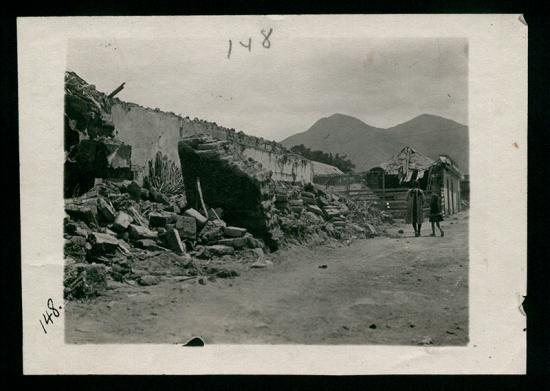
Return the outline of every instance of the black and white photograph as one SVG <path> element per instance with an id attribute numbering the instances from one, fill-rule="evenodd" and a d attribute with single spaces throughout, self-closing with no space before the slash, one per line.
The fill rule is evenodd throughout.
<path id="1" fill-rule="evenodd" d="M 55 117 L 56 165 L 41 169 L 41 176 L 55 176 L 57 198 L 52 198 L 50 221 L 57 228 L 47 236 L 61 245 L 52 282 L 59 293 L 33 292 L 33 305 L 41 311 L 32 321 L 33 343 L 54 335 L 72 352 L 84 349 L 116 351 L 134 346 L 211 347 L 215 346 L 298 347 L 402 348 L 425 353 L 435 349 L 474 349 L 479 345 L 473 320 L 484 325 L 475 296 L 484 289 L 475 265 L 489 275 L 505 277 L 492 255 L 480 246 L 499 247 L 485 232 L 495 222 L 479 200 L 497 196 L 490 182 L 492 164 L 513 175 L 522 170 L 520 160 L 507 160 L 516 170 L 472 148 L 492 149 L 479 125 L 480 71 L 471 54 L 479 55 L 479 45 L 452 22 L 444 33 L 445 20 L 416 34 L 390 34 L 372 25 L 356 35 L 347 23 L 359 25 L 360 17 L 328 16 L 168 17 L 147 25 L 147 18 L 81 19 L 80 32 L 69 22 L 50 87 L 60 108 Z M 525 322 L 517 310 L 520 285 L 515 278 L 508 300 L 519 314 L 509 322 Z M 517 137 L 505 147 L 510 155 L 526 145 Z M 167 32 L 175 22 L 181 22 L 181 31 Z M 490 161 L 485 172 L 478 161 Z M 516 213 L 513 203 L 505 213 Z"/>
<path id="2" fill-rule="evenodd" d="M 199 45 L 114 39 L 69 42 L 65 80 L 64 240 L 65 248 L 66 339 L 70 343 L 155 342 L 176 343 L 199 337 L 207 343 L 463 345 L 468 341 L 468 142 L 467 109 L 468 45 L 466 39 L 328 39 L 278 42 L 276 29 L 265 27 L 245 40 L 207 41 Z M 282 49 L 298 54 L 280 60 L 273 57 Z M 205 49 L 220 53 L 218 62 L 202 55 Z M 244 62 L 251 71 L 238 71 Z"/>

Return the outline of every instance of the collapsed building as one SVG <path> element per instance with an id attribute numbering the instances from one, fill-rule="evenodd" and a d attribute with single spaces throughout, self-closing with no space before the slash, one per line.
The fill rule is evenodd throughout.
<path id="1" fill-rule="evenodd" d="M 366 180 L 369 187 L 387 204 L 388 208 L 395 217 L 404 217 L 406 210 L 406 198 L 407 192 L 413 182 L 418 181 L 420 187 L 426 194 L 426 200 L 433 193 L 439 194 L 441 200 L 442 211 L 449 216 L 459 212 L 463 208 L 461 200 L 461 182 L 463 175 L 454 161 L 448 155 L 440 155 L 435 161 L 410 146 L 406 146 L 400 152 L 384 162 L 373 168 L 366 173 Z M 427 202 L 425 206 L 427 213 L 429 208 Z"/>
<path id="2" fill-rule="evenodd" d="M 339 173 L 335 167 L 316 163 L 290 152 L 278 143 L 247 135 L 206 121 L 179 116 L 121 101 L 98 91 L 74 73 L 67 71 L 65 81 L 65 247 L 66 266 L 65 283 L 67 297 L 90 296 L 104 289 L 106 278 L 146 285 L 156 284 L 163 275 L 232 277 L 239 273 L 223 267 L 233 261 L 258 266 L 265 252 L 274 251 L 286 244 L 308 241 L 347 240 L 378 235 L 377 226 L 391 218 L 374 204 L 358 203 L 346 197 L 324 191 L 312 183 L 315 176 L 325 173 Z M 219 266 L 201 263 L 203 259 L 216 260 Z M 163 258 L 162 254 L 173 254 Z"/>

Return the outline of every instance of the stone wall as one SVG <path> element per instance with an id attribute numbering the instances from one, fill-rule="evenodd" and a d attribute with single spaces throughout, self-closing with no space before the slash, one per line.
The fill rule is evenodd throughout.
<path id="1" fill-rule="evenodd" d="M 69 86 L 72 91 L 84 91 L 91 101 L 104 106 L 101 115 L 106 118 L 100 118 L 99 114 L 90 120 L 86 120 L 88 136 L 96 134 L 97 130 L 94 121 L 108 122 L 114 129 L 113 137 L 131 146 L 131 163 L 134 178 L 140 183 L 147 172 L 148 162 L 153 160 L 159 151 L 175 164 L 180 165 L 177 145 L 182 138 L 201 134 L 210 136 L 219 140 L 225 140 L 239 146 L 243 155 L 261 163 L 264 169 L 272 171 L 274 180 L 288 182 L 311 183 L 315 174 L 340 172 L 337 168 L 308 160 L 301 156 L 290 152 L 279 143 L 248 135 L 198 118 L 192 119 L 158 109 L 147 108 L 134 103 L 124 102 L 117 98 L 110 98 L 71 72 L 67 72 L 67 77 L 74 81 L 74 86 Z M 76 111 L 86 111 L 79 106 Z M 71 141 L 71 137 L 66 137 L 66 141 Z M 74 136 L 75 142 L 78 142 L 78 137 Z"/>
<path id="2" fill-rule="evenodd" d="M 134 104 L 115 100 L 112 109 L 112 120 L 114 124 L 117 137 L 132 146 L 132 163 L 136 178 L 140 180 L 149 160 L 153 159 L 156 153 L 160 151 L 174 162 L 179 162 L 177 146 L 179 140 L 193 135 L 206 134 L 220 140 L 226 140 L 240 146 L 244 155 L 261 163 L 265 169 L 272 171 L 274 180 L 307 183 L 312 182 L 314 171 L 312 162 L 296 154 L 291 153 L 278 143 L 247 135 L 242 132 L 237 132 L 233 129 L 228 129 L 211 122 L 179 116 L 175 114 L 147 108 Z"/>

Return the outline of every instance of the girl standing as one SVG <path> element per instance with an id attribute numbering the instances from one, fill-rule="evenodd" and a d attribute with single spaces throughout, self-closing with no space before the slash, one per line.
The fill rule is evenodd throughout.
<path id="1" fill-rule="evenodd" d="M 435 236 L 435 224 L 439 230 L 442 238 L 444 236 L 444 232 L 440 226 L 440 222 L 443 221 L 441 209 L 441 205 L 440 196 L 434 192 L 431 197 L 430 202 L 430 215 L 429 220 L 431 223 L 432 232 L 431 236 Z"/>

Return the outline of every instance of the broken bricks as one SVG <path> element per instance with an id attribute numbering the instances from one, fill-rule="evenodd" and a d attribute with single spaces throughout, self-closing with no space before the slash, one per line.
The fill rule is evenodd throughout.
<path id="1" fill-rule="evenodd" d="M 224 227 L 224 235 L 228 237 L 235 238 L 243 237 L 246 233 L 248 231 L 244 228 L 242 228 L 231 226 L 226 226 L 228 227 Z"/>
<path id="2" fill-rule="evenodd" d="M 205 245 L 203 254 L 204 256 L 209 258 L 219 256 L 228 255 L 232 255 L 234 252 L 234 248 L 230 246 L 224 245 L 212 245 L 210 246 L 206 246 Z"/>
<path id="3" fill-rule="evenodd" d="M 106 291 L 107 287 L 107 274 L 105 265 L 92 263 L 93 264 L 81 263 L 74 263 L 65 265 L 64 290 L 64 294 L 65 298 L 73 297 L 78 298 L 84 298 L 98 295 Z"/>
<path id="4" fill-rule="evenodd" d="M 178 231 L 175 229 L 171 229 L 166 232 L 165 236 L 165 240 L 168 247 L 170 249 L 176 253 L 181 254 L 185 253 L 185 247 L 183 243 L 181 241 Z"/>
<path id="5" fill-rule="evenodd" d="M 199 226 L 203 226 L 207 222 L 207 218 L 193 208 L 189 208 L 184 211 L 183 214 L 190 217 L 193 217 L 196 221 Z"/>
<path id="6" fill-rule="evenodd" d="M 139 225 L 130 224 L 129 227 L 129 232 L 130 238 L 135 240 L 142 239 L 154 239 L 158 238 L 158 233 L 147 228 Z"/>
<path id="7" fill-rule="evenodd" d="M 173 224 L 175 223 L 177 219 L 177 215 L 175 213 L 171 212 L 154 212 L 149 214 L 149 223 L 151 227 L 166 227 L 168 223 L 169 224 Z"/>
<path id="8" fill-rule="evenodd" d="M 121 211 L 119 211 L 115 219 L 112 227 L 115 232 L 122 232 L 126 231 L 129 226 L 133 221 L 132 217 L 125 212 Z"/>
<path id="9" fill-rule="evenodd" d="M 197 223 L 195 218 L 187 216 L 178 216 L 176 221 L 175 226 L 179 233 L 181 238 L 195 240 L 197 231 Z"/>

